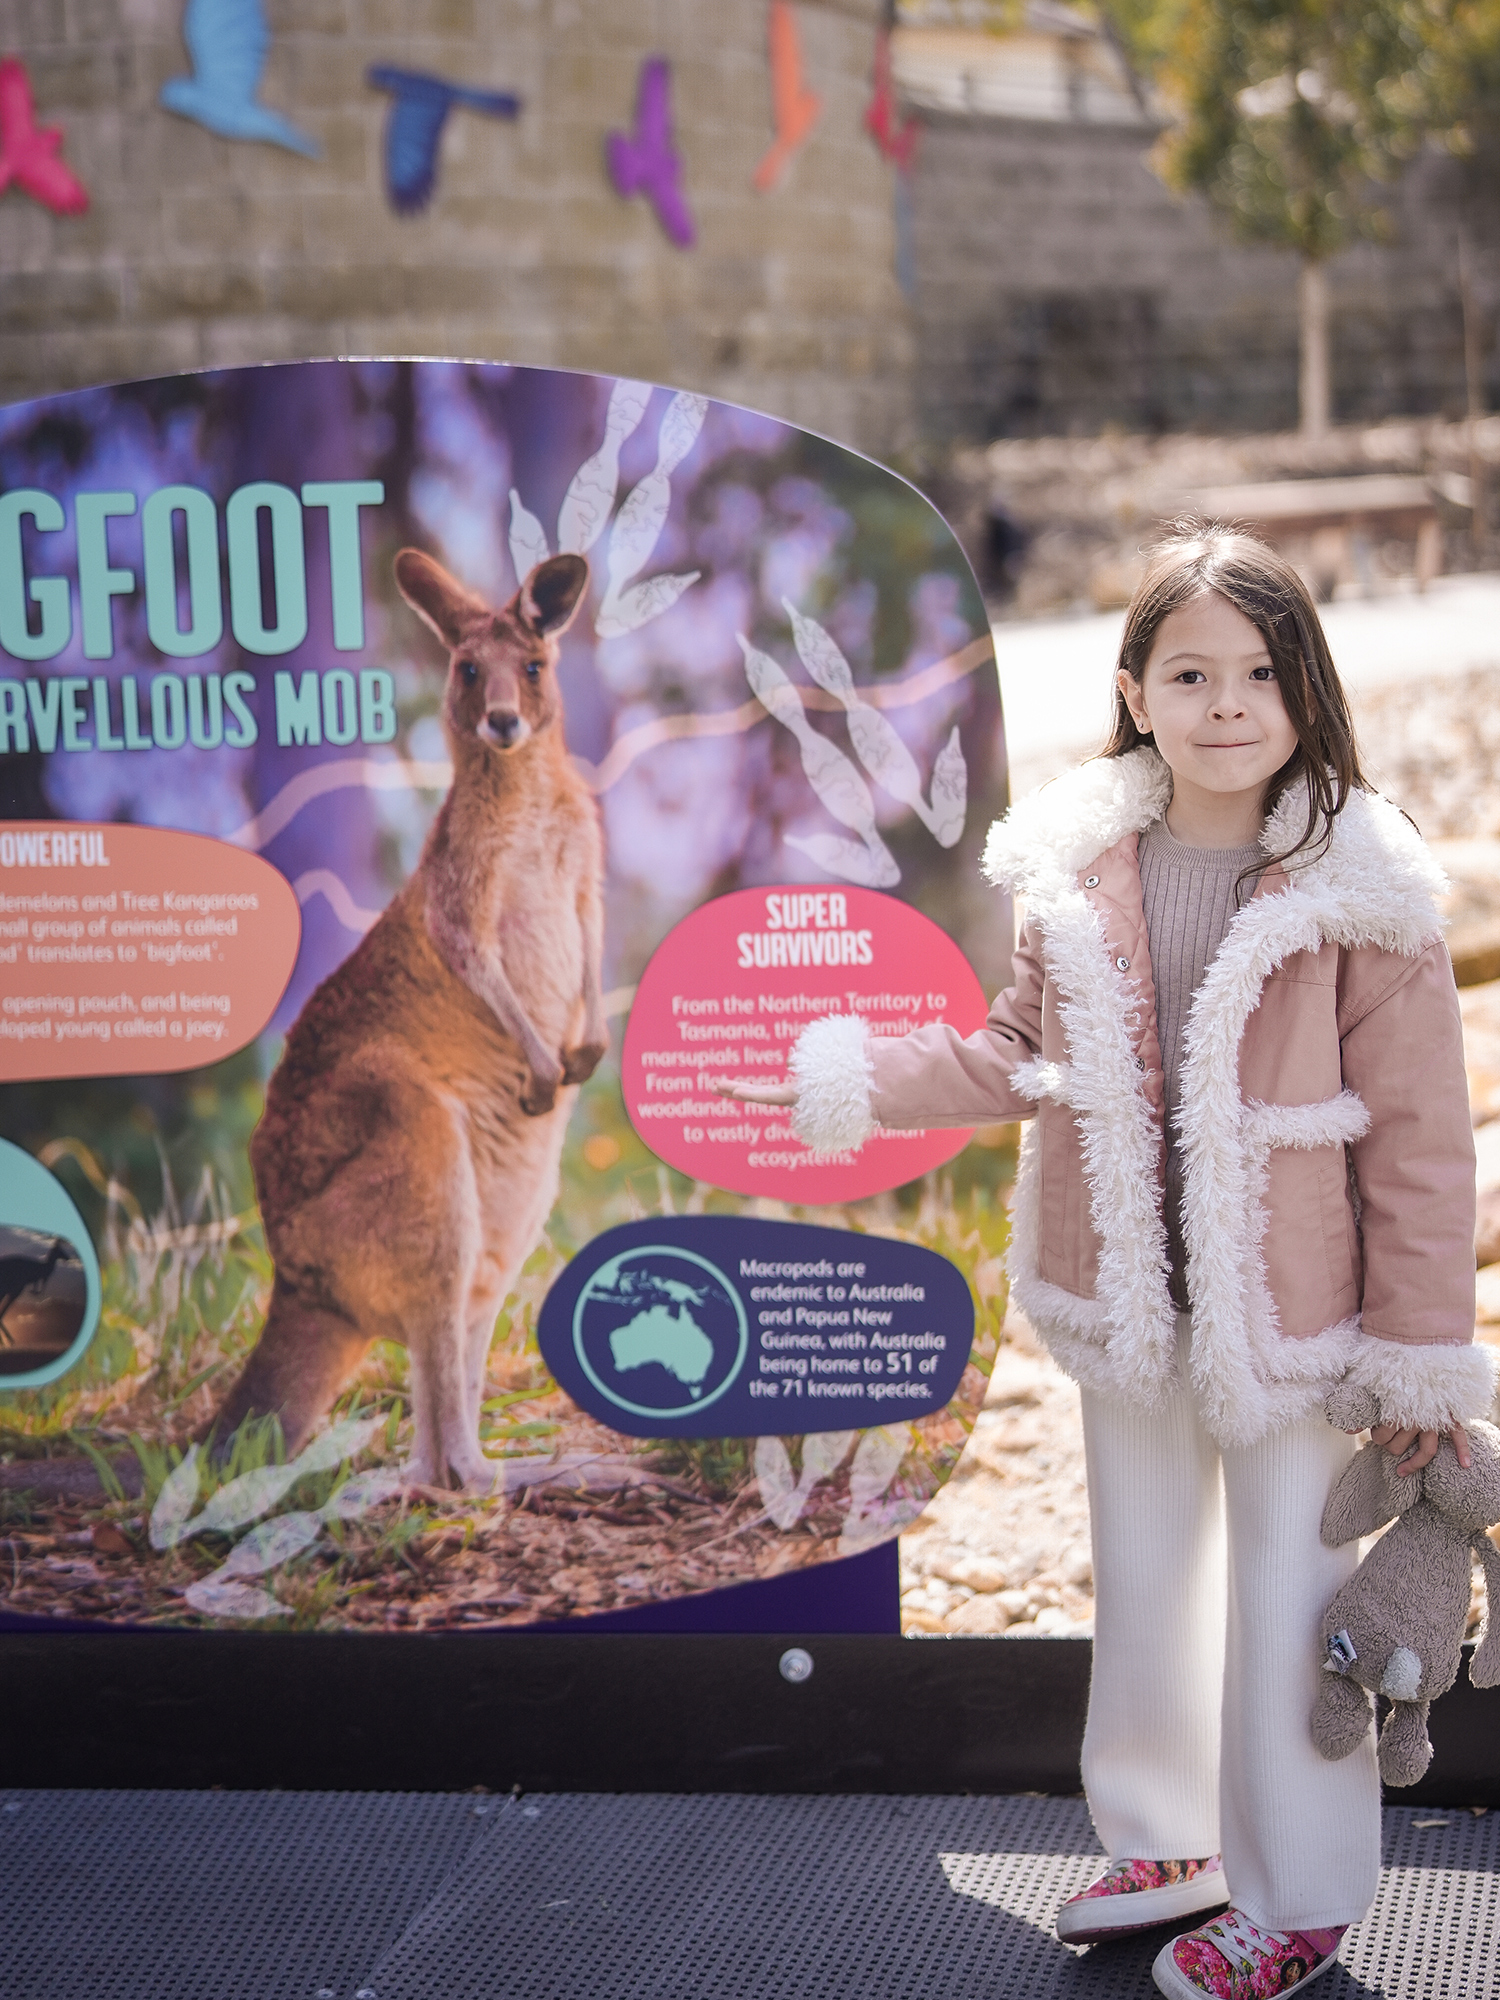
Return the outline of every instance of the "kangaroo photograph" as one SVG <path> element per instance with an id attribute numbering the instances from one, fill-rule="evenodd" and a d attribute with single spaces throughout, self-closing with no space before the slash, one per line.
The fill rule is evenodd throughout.
<path id="1" fill-rule="evenodd" d="M 265 1029 L 238 1054 L 177 1073 L 9 1082 L 0 1007 L 0 1129 L 60 1181 L 91 1230 L 102 1276 L 97 1322 L 78 1356 L 24 1369 L 51 1240 L 13 1244 L 17 1296 L 0 1325 L 0 1600 L 18 1616 L 267 1629 L 397 1631 L 538 1626 L 690 1597 L 852 1555 L 897 1535 L 949 1480 L 979 1412 L 1004 1308 L 1005 1188 L 1015 1152 L 999 1134 L 904 1187 L 831 1205 L 732 1192 L 728 1167 L 674 1165 L 666 1132 L 695 1121 L 726 1053 L 697 1014 L 669 1018 L 643 1124 L 621 1061 L 647 965 L 683 921 L 733 892 L 879 890 L 938 920 L 990 987 L 1005 969 L 979 860 L 984 828 L 1004 803 L 1005 744 L 988 622 L 963 551 L 925 497 L 881 466 L 777 419 L 651 382 L 477 362 L 292 363 L 105 390 L 78 406 L 74 485 L 207 495 L 219 517 L 224 634 L 215 651 L 163 658 L 139 592 L 114 594 L 113 655 L 90 655 L 89 715 L 153 740 L 127 754 L 28 744 L 0 762 L 16 820 L 177 827 L 262 856 L 294 891 L 302 924 L 291 977 Z M 541 1310 L 574 1259 L 614 1225 L 701 1215 L 816 1221 L 937 1249 L 969 1279 L 979 1328 L 960 1385 L 941 1410 L 872 1427 L 761 1436 L 630 1436 L 561 1387 L 541 1347 Z M 137 953 L 99 977 L 175 998 L 179 964 L 212 993 L 217 914 L 107 910 L 109 883 L 86 881 L 82 946 L 128 920 Z M 9 486 L 56 486 L 55 411 L 16 412 L 3 447 Z M 24 665 L 23 714 L 63 713 L 51 674 L 78 676 L 81 630 L 56 662 Z M 179 547 L 178 639 L 212 590 L 200 531 Z M 145 575 L 139 516 L 109 524 L 116 575 Z M 259 620 L 247 612 L 246 491 L 259 506 Z M 49 1312 L 75 1267 L 59 1257 L 44 1282 Z M 809 998 L 849 982 L 809 971 Z M 751 1003 L 739 1026 L 776 1045 Z"/>
<path id="2" fill-rule="evenodd" d="M 563 1135 L 579 1084 L 594 1073 L 608 1042 L 602 1010 L 602 848 L 597 805 L 568 761 L 557 676 L 558 638 L 575 616 L 589 576 L 582 557 L 562 554 L 537 564 L 505 607 L 489 607 L 426 555 L 406 548 L 393 566 L 401 595 L 449 654 L 442 716 L 455 776 L 415 873 L 352 955 L 314 992 L 290 1032 L 249 1151 L 275 1277 L 264 1334 L 214 1425 L 226 1435 L 253 1413 L 279 1417 L 289 1454 L 298 1451 L 374 1338 L 394 1339 L 409 1349 L 414 1437 L 408 1471 L 413 1483 L 489 1491 L 497 1469 L 478 1444 L 483 1374 L 496 1317 L 556 1198 Z"/>

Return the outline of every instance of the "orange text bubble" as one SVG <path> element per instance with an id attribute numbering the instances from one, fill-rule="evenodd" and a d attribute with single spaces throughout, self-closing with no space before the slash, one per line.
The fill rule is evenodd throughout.
<path id="1" fill-rule="evenodd" d="M 294 890 L 279 872 L 257 856 L 205 836 L 134 826 L 0 822 L 0 1081 L 182 1071 L 221 1059 L 253 1041 L 270 1019 L 291 975 L 300 943 L 301 914 Z"/>

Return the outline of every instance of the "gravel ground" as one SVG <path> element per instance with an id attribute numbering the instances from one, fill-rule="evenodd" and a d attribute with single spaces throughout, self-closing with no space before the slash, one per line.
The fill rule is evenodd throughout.
<path id="1" fill-rule="evenodd" d="M 924 1632 L 1057 1634 L 1089 1628 L 1093 1613 L 1088 1514 L 1078 1389 L 1049 1358 L 1018 1311 L 1008 1314 L 986 1401 L 957 1472 L 901 1541 L 903 1630 Z"/>
<path id="2" fill-rule="evenodd" d="M 1167 522 L 1195 511 L 1196 496 L 1208 490 L 1273 480 L 1394 474 L 1427 478 L 1439 507 L 1446 570 L 1482 568 L 1494 555 L 1493 531 L 1473 522 L 1471 477 L 1477 472 L 1484 520 L 1495 522 L 1500 466 L 1500 416 L 1476 423 L 1402 419 L 1373 426 L 1342 426 L 1313 441 L 1294 433 L 1227 436 L 1105 434 L 1091 439 L 1002 439 L 986 447 L 960 449 L 940 468 L 930 468 L 925 484 L 969 551 L 997 616 L 1024 620 L 1071 610 L 1102 609 L 1127 602 L 1142 567 L 1141 550 Z M 1361 551 L 1356 582 L 1379 588 L 1412 571 L 1411 540 L 1376 540 Z M 997 538 L 991 522 L 997 514 L 1009 525 Z"/>

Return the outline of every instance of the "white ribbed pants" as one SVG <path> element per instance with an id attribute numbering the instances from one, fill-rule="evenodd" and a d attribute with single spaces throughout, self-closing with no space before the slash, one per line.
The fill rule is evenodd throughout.
<path id="1" fill-rule="evenodd" d="M 1343 1761 L 1325 1762 L 1312 1743 L 1309 1720 L 1320 1680 L 1320 1614 L 1356 1565 L 1357 1546 L 1328 1551 L 1318 1534 L 1329 1489 L 1355 1445 L 1320 1419 L 1287 1426 L 1253 1445 L 1220 1449 L 1201 1422 L 1187 1377 L 1191 1321 L 1179 1318 L 1180 1387 L 1164 1412 L 1149 1416 L 1113 1397 L 1082 1391 L 1096 1598 L 1094 1663 L 1082 1763 L 1087 1798 L 1099 1838 L 1110 1858 L 1198 1858 L 1221 1851 L 1233 1903 L 1264 1929 L 1345 1925 L 1362 1917 L 1375 1896 L 1379 1870 L 1380 1796 L 1372 1739 Z"/>

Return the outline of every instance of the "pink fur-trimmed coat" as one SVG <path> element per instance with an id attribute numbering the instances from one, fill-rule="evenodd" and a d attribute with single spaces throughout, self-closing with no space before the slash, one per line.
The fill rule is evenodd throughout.
<path id="1" fill-rule="evenodd" d="M 1387 801 L 1357 793 L 1346 804 L 1324 856 L 1289 873 L 1270 867 L 1228 931 L 1190 1007 L 1180 1079 L 1187 1283 L 1195 1318 L 1192 1369 L 1206 1420 L 1222 1442 L 1247 1442 L 1319 1410 L 1330 1388 L 1347 1378 L 1370 1386 L 1387 1418 L 1432 1429 L 1486 1413 L 1495 1389 L 1492 1357 L 1474 1345 L 1474 1156 L 1457 995 L 1434 901 L 1443 879 L 1417 833 Z M 1080 1382 L 1151 1407 L 1167 1393 L 1177 1368 L 1163 1220 L 1162 1068 L 1137 852 L 1139 834 L 1165 810 L 1171 773 L 1148 747 L 1121 759 L 1093 761 L 1017 805 L 989 836 L 986 873 L 1024 898 L 1025 920 L 1010 987 L 967 1041 L 939 1023 L 898 1039 L 870 1037 L 855 1016 L 831 1017 L 806 1029 L 793 1055 L 799 1135 L 821 1152 L 860 1144 L 876 1126 L 916 1128 L 1028 1119 L 1013 1207 L 1009 1271 L 1015 1297 L 1063 1367 Z M 1306 812 L 1300 796 L 1278 806 L 1262 836 L 1267 853 L 1292 845 Z"/>

